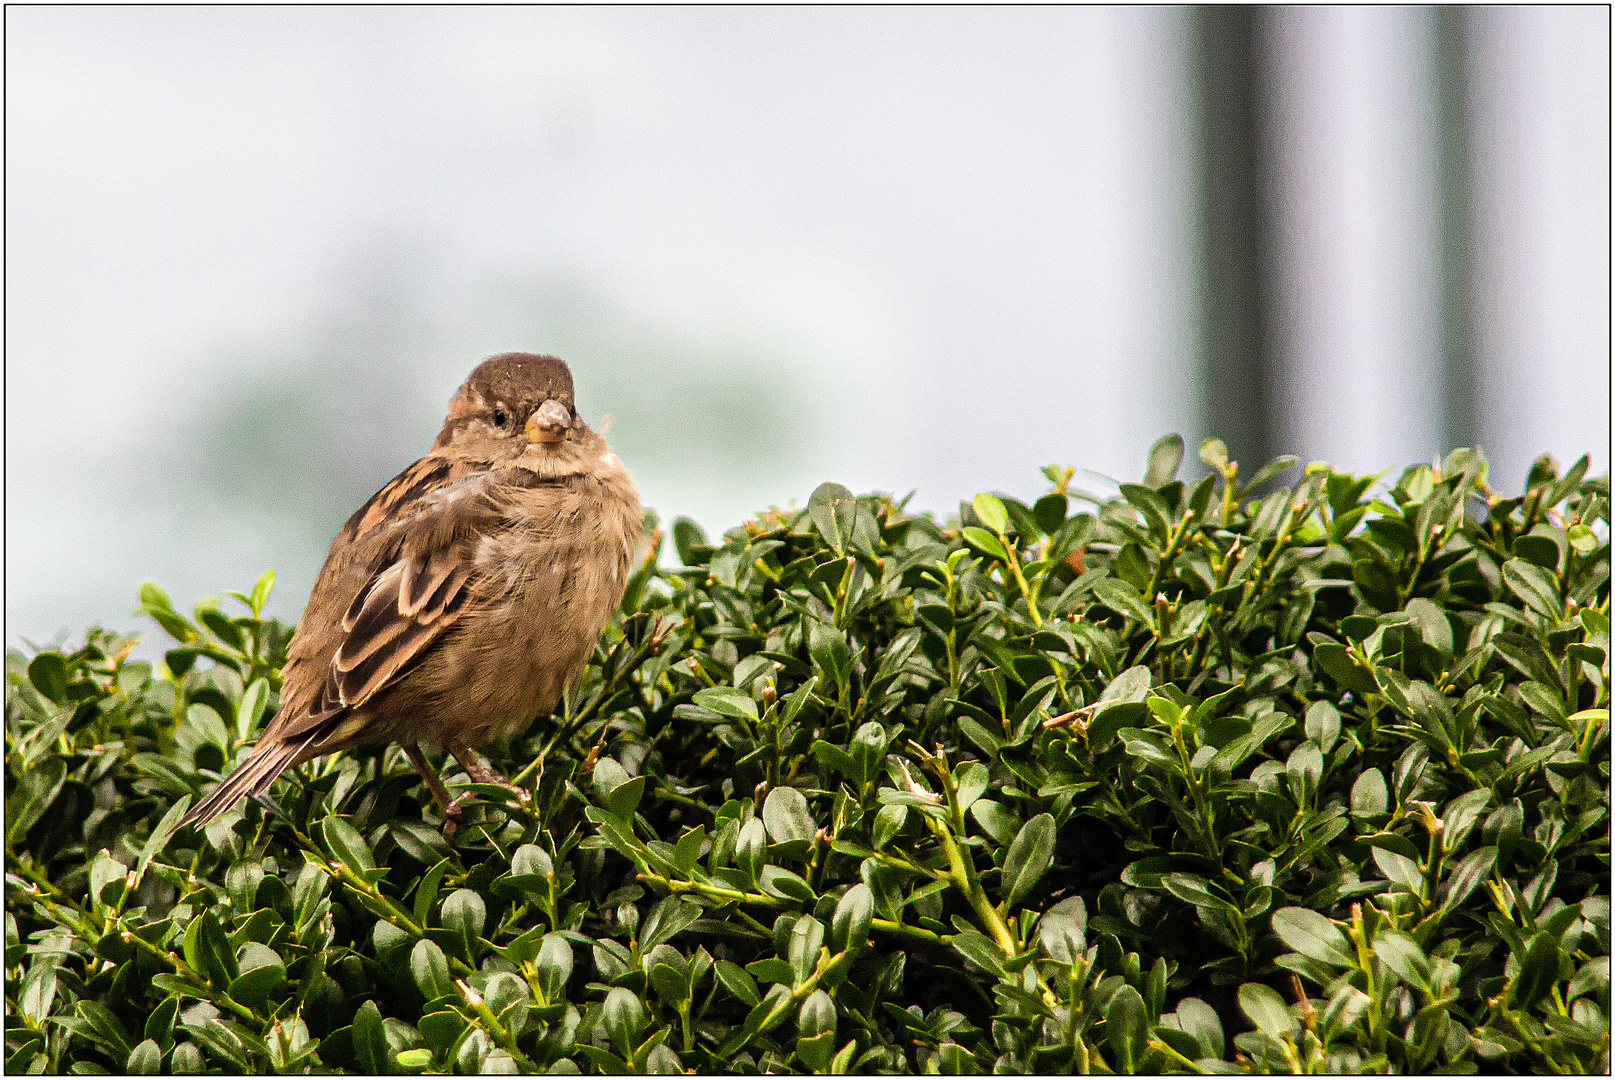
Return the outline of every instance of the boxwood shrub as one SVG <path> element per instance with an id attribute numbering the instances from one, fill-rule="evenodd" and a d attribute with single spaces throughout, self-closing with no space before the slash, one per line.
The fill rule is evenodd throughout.
<path id="1" fill-rule="evenodd" d="M 1607 1071 L 1609 1067 L 1609 479 L 1540 459 L 1519 496 L 1490 491 L 1484 456 L 1466 449 L 1388 480 L 1282 459 L 1245 478 L 1216 439 L 1202 445 L 1203 479 L 1180 479 L 1181 439 L 1156 443 L 1143 478 L 1102 499 L 1073 490 L 1071 469 L 1045 468 L 1050 490 L 1030 503 L 984 493 L 945 521 L 826 483 L 799 509 L 770 511 L 711 540 L 687 519 L 670 527 L 678 565 L 664 566 L 655 519 L 627 597 L 574 694 L 515 744 L 492 753 L 527 794 L 485 787 L 450 845 L 424 786 L 396 747 L 314 761 L 202 830 L 176 828 L 183 810 L 247 752 L 276 700 L 290 628 L 261 615 L 274 576 L 182 615 L 156 584 L 141 589 L 141 609 L 174 641 L 159 664 L 131 657 L 136 639 L 93 628 L 81 643 L 6 657 L 6 1053 L 9 1072 L 862 1072 Z"/>

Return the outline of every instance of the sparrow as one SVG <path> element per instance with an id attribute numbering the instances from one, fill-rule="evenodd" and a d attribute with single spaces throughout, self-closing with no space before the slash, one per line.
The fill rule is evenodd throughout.
<path id="1" fill-rule="evenodd" d="M 446 420 L 431 449 L 378 491 L 338 530 L 289 646 L 279 709 L 250 756 L 183 818 L 182 825 L 205 824 L 244 795 L 263 793 L 287 767 L 354 746 L 397 742 L 424 779 L 452 832 L 462 813 L 423 754 L 422 746 L 449 751 L 475 782 L 511 785 L 474 751 L 484 743 L 511 738 L 553 707 L 582 669 L 624 591 L 641 524 L 640 503 L 630 474 L 607 444 L 576 412 L 572 374 L 562 359 L 546 355 L 507 352 L 478 364 L 450 401 Z"/>

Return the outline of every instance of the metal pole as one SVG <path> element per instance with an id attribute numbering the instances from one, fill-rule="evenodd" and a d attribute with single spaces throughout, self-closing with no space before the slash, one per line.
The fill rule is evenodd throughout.
<path id="1" fill-rule="evenodd" d="M 1473 218 L 1471 184 L 1469 32 L 1473 17 L 1466 7 L 1454 5 L 1435 8 L 1435 27 L 1439 139 L 1441 268 L 1442 432 L 1443 450 L 1474 446 L 1478 440 L 1473 299 Z"/>
<path id="2" fill-rule="evenodd" d="M 1263 36 L 1266 13 L 1256 5 L 1202 6 L 1195 9 L 1202 183 L 1201 244 L 1202 397 L 1205 430 L 1222 438 L 1247 475 L 1275 456 L 1276 398 L 1270 327 L 1270 230 L 1264 190 L 1266 168 L 1262 108 L 1265 59 Z"/>

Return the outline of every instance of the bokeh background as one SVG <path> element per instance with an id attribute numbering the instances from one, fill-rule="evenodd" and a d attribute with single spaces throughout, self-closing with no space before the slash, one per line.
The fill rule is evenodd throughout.
<path id="1" fill-rule="evenodd" d="M 687 513 L 715 532 L 770 504 L 801 503 L 819 480 L 893 492 L 944 514 L 978 490 L 1039 494 L 1038 465 L 1072 464 L 1091 491 L 1137 476 L 1159 434 L 1224 435 L 1242 462 L 1287 451 L 1359 471 L 1429 459 L 1454 444 L 1485 446 L 1497 485 L 1512 489 L 1543 450 L 1608 468 L 1610 321 L 1610 14 L 1607 6 L 1564 8 L 115 8 L 11 6 L 6 25 L 6 642 L 45 641 L 94 621 L 129 629 L 139 580 L 156 578 L 184 605 L 279 569 L 274 613 L 295 619 L 333 531 L 354 507 L 431 443 L 448 397 L 477 359 L 507 349 L 557 352 L 573 365 L 586 418 L 616 417 L 610 436 L 663 520 Z"/>

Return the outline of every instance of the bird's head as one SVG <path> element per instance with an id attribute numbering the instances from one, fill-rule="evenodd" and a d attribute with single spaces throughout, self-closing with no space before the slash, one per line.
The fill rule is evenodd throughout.
<path id="1" fill-rule="evenodd" d="M 589 434 L 589 428 L 576 412 L 572 376 L 565 362 L 554 356 L 526 353 L 507 353 L 493 356 L 477 366 L 450 401 L 448 417 L 432 449 L 492 464 L 517 464 L 519 459 L 540 459 Z"/>

